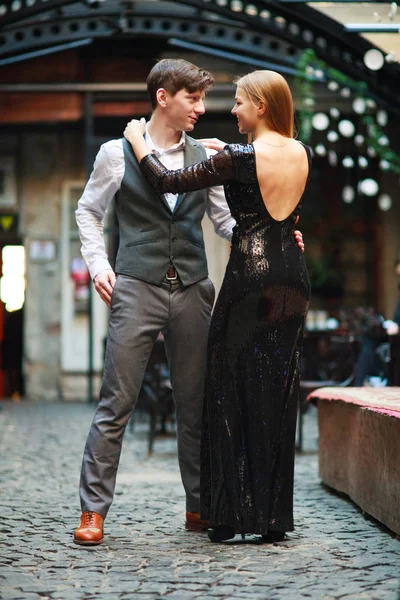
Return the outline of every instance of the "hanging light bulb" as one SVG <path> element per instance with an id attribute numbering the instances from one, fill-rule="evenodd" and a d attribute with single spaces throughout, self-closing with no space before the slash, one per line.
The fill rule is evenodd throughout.
<path id="1" fill-rule="evenodd" d="M 354 161 L 352 157 L 350 156 L 345 156 L 342 161 L 342 163 L 343 167 L 348 168 L 353 168 L 354 166 Z"/>
<path id="2" fill-rule="evenodd" d="M 339 136 L 337 132 L 332 130 L 327 133 L 327 138 L 329 142 L 336 142 L 339 138 Z"/>
<path id="3" fill-rule="evenodd" d="M 341 91 L 340 93 L 342 97 L 347 98 L 351 96 L 351 92 L 350 88 L 346 87 L 344 87 Z"/>
<path id="4" fill-rule="evenodd" d="M 368 161 L 364 156 L 360 156 L 358 159 L 358 164 L 361 169 L 364 169 L 368 167 Z"/>
<path id="5" fill-rule="evenodd" d="M 328 161 L 331 166 L 336 166 L 338 161 L 337 154 L 335 151 L 331 150 L 328 153 Z"/>
<path id="6" fill-rule="evenodd" d="M 387 125 L 388 120 L 388 116 L 387 112 L 383 110 L 380 110 L 377 112 L 376 119 L 379 125 L 383 127 Z"/>
<path id="7" fill-rule="evenodd" d="M 358 97 L 353 101 L 352 106 L 354 111 L 358 114 L 362 114 L 365 112 L 366 108 L 366 102 L 365 102 L 364 98 Z"/>
<path id="8" fill-rule="evenodd" d="M 355 126 L 350 120 L 344 119 L 339 122 L 338 127 L 340 133 L 345 137 L 351 137 L 355 132 Z"/>
<path id="9" fill-rule="evenodd" d="M 355 195 L 355 191 L 353 187 L 351 186 L 345 186 L 342 191 L 342 198 L 345 203 L 349 204 L 354 201 Z"/>
<path id="10" fill-rule="evenodd" d="M 398 59 L 395 52 L 391 51 L 385 57 L 385 61 L 390 64 L 398 62 Z"/>
<path id="11" fill-rule="evenodd" d="M 330 81 L 327 86 L 330 91 L 337 91 L 339 87 L 339 84 L 335 81 Z"/>
<path id="12" fill-rule="evenodd" d="M 390 164 L 386 159 L 383 159 L 379 162 L 379 166 L 381 170 L 385 171 L 389 170 L 391 165 Z"/>
<path id="13" fill-rule="evenodd" d="M 317 144 L 315 148 L 315 153 L 320 156 L 325 156 L 326 154 L 326 149 L 324 145 L 322 144 Z"/>
<path id="14" fill-rule="evenodd" d="M 366 178 L 360 182 L 359 187 L 360 191 L 365 195 L 369 197 L 371 197 L 377 194 L 379 190 L 379 187 L 378 183 L 374 180 L 370 178 Z"/>
<path id="15" fill-rule="evenodd" d="M 303 101 L 304 106 L 310 107 L 314 106 L 315 102 L 315 100 L 314 99 L 310 97 L 306 97 Z"/>
<path id="16" fill-rule="evenodd" d="M 389 21 L 390 19 L 392 22 L 397 13 L 397 2 L 391 2 L 390 7 L 388 14 Z"/>
<path id="17" fill-rule="evenodd" d="M 387 194 L 383 194 L 379 196 L 378 200 L 378 204 L 379 208 L 383 211 L 388 211 L 392 206 L 392 201 L 391 197 Z"/>
<path id="18" fill-rule="evenodd" d="M 236 12 L 241 12 L 243 9 L 243 5 L 241 1 L 239 0 L 233 0 L 231 3 L 231 9 Z"/>
<path id="19" fill-rule="evenodd" d="M 332 107 L 329 112 L 330 112 L 331 117 L 335 119 L 339 118 L 340 114 L 340 112 L 336 107 Z"/>
<path id="20" fill-rule="evenodd" d="M 372 48 L 365 53 L 363 59 L 364 63 L 369 69 L 374 71 L 382 68 L 384 64 L 384 55 L 378 49 Z"/>
<path id="21" fill-rule="evenodd" d="M 363 135 L 359 134 L 358 134 L 354 137 L 354 141 L 355 145 L 360 146 L 362 146 L 364 143 L 365 139 Z"/>
<path id="22" fill-rule="evenodd" d="M 376 152 L 374 148 L 372 147 L 368 147 L 367 150 L 367 154 L 372 158 L 376 157 Z"/>
<path id="23" fill-rule="evenodd" d="M 312 118 L 312 124 L 314 128 L 320 131 L 327 129 L 329 125 L 329 120 L 328 116 L 324 113 L 320 112 L 321 113 L 316 113 Z"/>
<path id="24" fill-rule="evenodd" d="M 384 146 L 390 145 L 389 144 L 389 138 L 388 140 L 387 136 L 381 136 L 378 140 L 379 145 Z"/>
<path id="25" fill-rule="evenodd" d="M 376 108 L 376 102 L 372 99 L 370 98 L 366 100 L 367 107 L 371 109 L 372 109 Z"/>

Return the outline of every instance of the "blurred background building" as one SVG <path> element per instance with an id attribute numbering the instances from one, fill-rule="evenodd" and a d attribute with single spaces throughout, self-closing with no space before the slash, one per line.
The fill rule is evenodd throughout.
<path id="1" fill-rule="evenodd" d="M 147 74 L 158 58 L 182 57 L 212 72 L 217 82 L 207 98 L 207 112 L 196 126 L 195 137 L 217 137 L 228 142 L 242 140 L 230 111 L 234 94 L 233 77 L 257 68 L 272 68 L 287 76 L 294 93 L 300 138 L 312 147 L 314 154 L 313 176 L 299 225 L 306 242 L 306 258 L 314 287 L 308 328 L 323 330 L 330 316 L 341 322 L 341 312 L 361 306 L 372 307 L 388 319 L 393 317 L 398 296 L 394 265 L 400 249 L 399 153 L 400 68 L 396 57 L 400 55 L 399 20 L 396 3 L 307 3 L 300 1 L 187 0 L 183 2 L 95 0 L 0 0 L 0 339 L 2 346 L 0 377 L 0 396 L 24 395 L 34 399 L 85 399 L 96 396 L 100 381 L 107 324 L 107 309 L 90 289 L 88 273 L 82 260 L 74 212 L 100 143 L 121 136 L 127 119 L 150 115 L 145 83 Z M 216 237 L 206 218 L 204 227 L 211 278 L 219 289 L 230 246 Z M 116 252 L 118 229 L 112 207 L 106 222 L 106 241 L 111 260 Z"/>

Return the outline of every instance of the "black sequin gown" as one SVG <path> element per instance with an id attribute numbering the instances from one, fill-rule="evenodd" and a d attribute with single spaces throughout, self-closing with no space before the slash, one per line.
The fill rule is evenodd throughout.
<path id="1" fill-rule="evenodd" d="M 300 356 L 305 319 L 310 299 L 310 284 L 303 256 L 294 238 L 293 232 L 301 201 L 291 215 L 283 221 L 275 221 L 267 212 L 257 181 L 254 145 L 233 144 L 203 163 L 175 171 L 169 171 L 150 154 L 141 161 L 141 168 L 146 176 L 160 192 L 179 193 L 223 183 L 228 204 L 237 224 L 233 233 L 231 253 L 223 283 L 214 310 L 210 329 L 202 438 L 201 517 L 210 520 L 211 525 L 229 525 L 239 532 L 265 534 L 269 531 L 289 531 L 293 529 L 293 485 L 296 421 Z M 310 166 L 311 156 L 309 148 L 304 146 Z"/>

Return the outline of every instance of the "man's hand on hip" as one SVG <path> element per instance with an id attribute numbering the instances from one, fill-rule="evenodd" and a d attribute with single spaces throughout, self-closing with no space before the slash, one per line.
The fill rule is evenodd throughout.
<path id="1" fill-rule="evenodd" d="M 296 230 L 294 232 L 294 236 L 297 244 L 300 250 L 304 253 L 304 247 L 303 236 L 301 232 L 302 231 Z M 297 224 L 299 220 L 299 216 L 297 216 L 295 222 L 295 224 Z"/>
<path id="2" fill-rule="evenodd" d="M 304 246 L 303 237 L 301 231 L 297 230 L 294 231 L 294 236 L 297 244 L 302 253 L 303 251 L 304 253 Z"/>
<path id="3" fill-rule="evenodd" d="M 110 307 L 111 299 L 116 279 L 115 273 L 110 269 L 105 270 L 101 271 L 95 276 L 93 280 L 95 288 L 98 293 L 103 301 Z"/>

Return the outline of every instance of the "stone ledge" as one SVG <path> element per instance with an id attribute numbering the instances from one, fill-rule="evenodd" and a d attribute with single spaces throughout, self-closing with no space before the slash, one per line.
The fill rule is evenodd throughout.
<path id="1" fill-rule="evenodd" d="M 363 510 L 378 520 L 399 535 L 400 532 L 400 388 L 384 388 L 378 390 L 374 388 L 323 388 L 310 394 L 309 399 L 317 402 L 318 408 L 319 436 L 319 470 L 322 481 L 331 488 L 346 494 Z"/>

